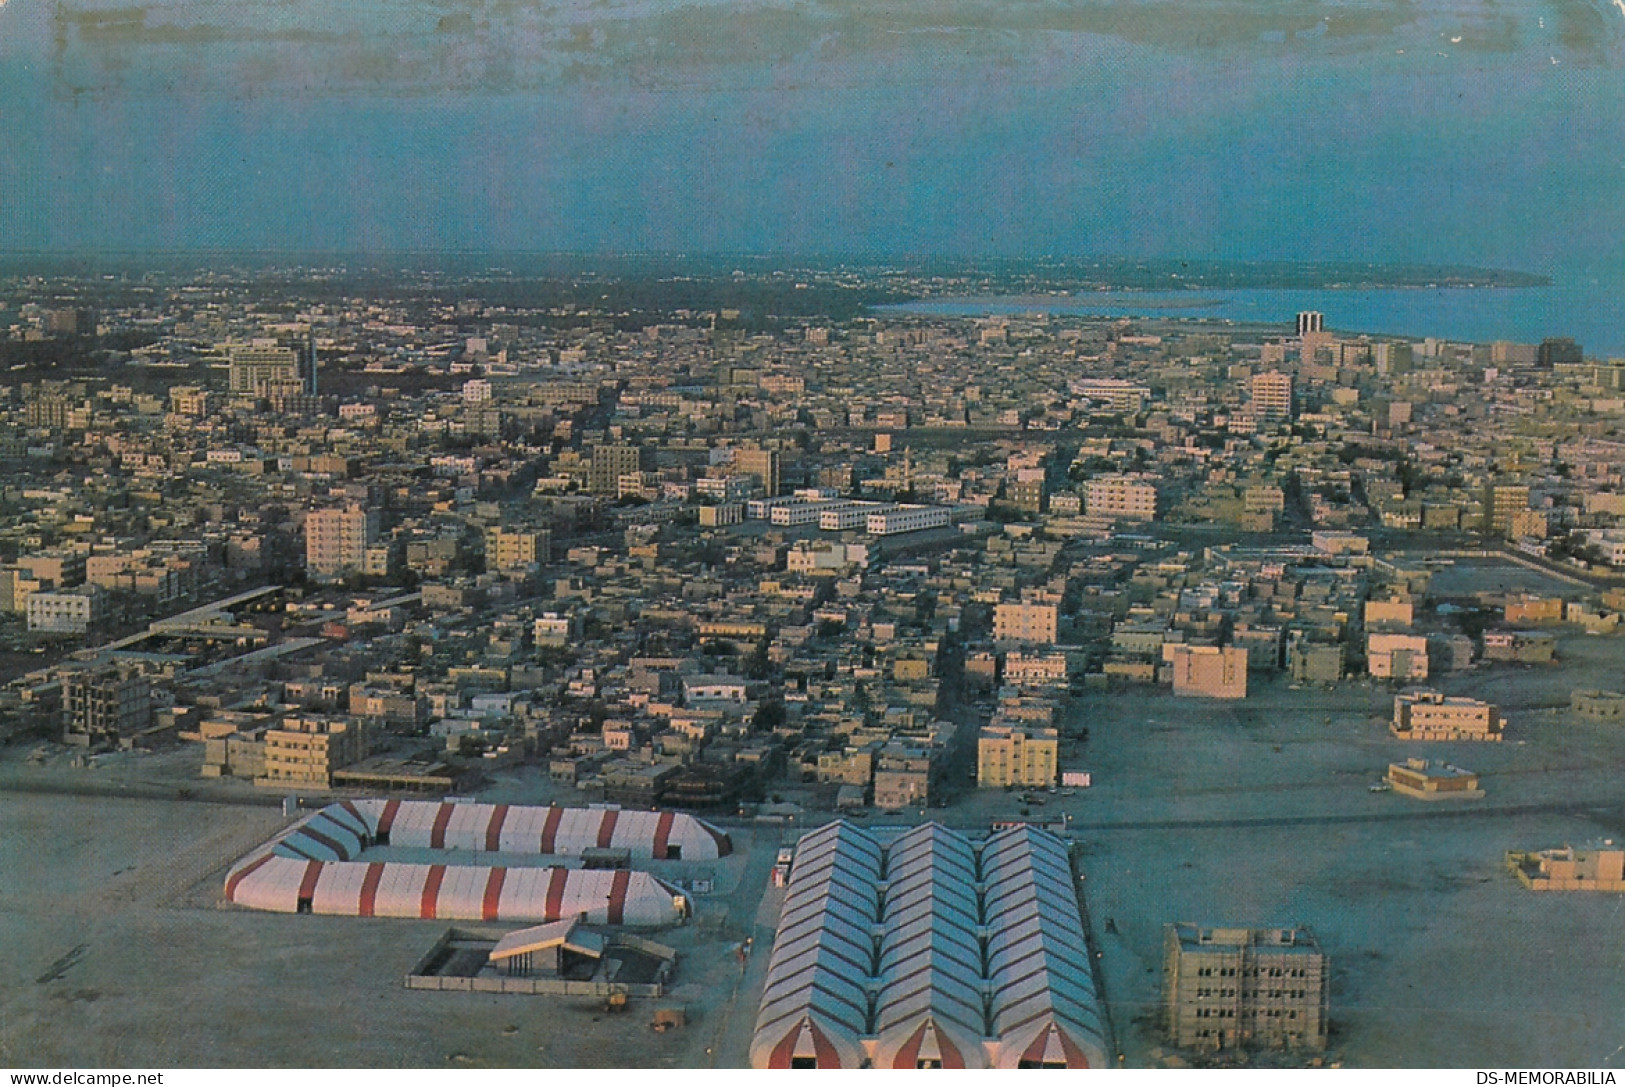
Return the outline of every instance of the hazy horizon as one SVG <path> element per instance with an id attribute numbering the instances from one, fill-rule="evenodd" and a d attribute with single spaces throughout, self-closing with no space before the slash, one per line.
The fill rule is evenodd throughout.
<path id="1" fill-rule="evenodd" d="M 228 3 L 224 1 L 9 0 L 0 11 L 0 246 L 38 252 L 512 253 L 840 256 L 855 261 L 1053 257 L 1461 265 L 1567 276 L 1625 273 L 1625 82 L 1621 78 L 1625 7 L 1601 0 L 1547 0 L 1515 7 L 1490 0 L 1356 0 L 1260 4 L 1229 0 L 1001 4 L 644 0 L 550 6 L 535 0 Z"/>

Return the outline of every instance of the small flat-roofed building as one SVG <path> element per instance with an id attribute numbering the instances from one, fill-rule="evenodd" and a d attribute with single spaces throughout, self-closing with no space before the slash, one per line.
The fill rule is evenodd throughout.
<path id="1" fill-rule="evenodd" d="M 1401 739 L 1423 741 L 1481 741 L 1500 742 L 1503 737 L 1505 722 L 1494 705 L 1467 697 L 1447 696 L 1432 689 L 1414 688 L 1400 692 L 1395 698 L 1391 733 Z"/>
<path id="2" fill-rule="evenodd" d="M 1385 780 L 1395 791 L 1424 800 L 1459 799 L 1481 799 L 1485 793 L 1479 788 L 1476 773 L 1445 763 L 1410 757 L 1402 763 L 1389 764 Z"/>
<path id="3" fill-rule="evenodd" d="M 1163 997 L 1164 1021 L 1170 1043 L 1183 1048 L 1214 1050 L 1260 1047 L 1311 1050 L 1325 1048 L 1327 1037 L 1327 960 L 1310 930 L 1304 927 L 1256 928 L 1178 923 L 1165 926 Z"/>
<path id="4" fill-rule="evenodd" d="M 1601 690 L 1576 690 L 1571 693 L 1571 707 L 1576 714 L 1594 720 L 1618 720 L 1625 717 L 1625 693 Z"/>
<path id="5" fill-rule="evenodd" d="M 1533 852 L 1508 852 L 1507 865 L 1525 886 L 1533 890 L 1625 892 L 1625 849 L 1610 839 L 1590 847 L 1578 848 L 1570 846 Z"/>
<path id="6" fill-rule="evenodd" d="M 1483 633 L 1484 659 L 1522 663 L 1551 663 L 1555 658 L 1556 638 L 1552 633 L 1524 630 L 1490 630 Z"/>
<path id="7" fill-rule="evenodd" d="M 1409 630 L 1413 621 L 1413 603 L 1408 599 L 1396 598 L 1392 599 L 1367 601 L 1364 607 L 1364 624 L 1367 630 Z"/>

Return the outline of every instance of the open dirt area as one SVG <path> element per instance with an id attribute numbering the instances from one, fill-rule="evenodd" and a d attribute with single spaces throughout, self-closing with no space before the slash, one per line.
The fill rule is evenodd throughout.
<path id="1" fill-rule="evenodd" d="M 1625 789 L 1617 770 L 1625 751 L 1625 728 L 1575 719 L 1566 708 L 1571 687 L 1617 685 L 1618 641 L 1565 637 L 1559 667 L 1499 665 L 1438 679 L 1438 688 L 1497 701 L 1510 719 L 1504 744 L 1404 744 L 1387 734 L 1392 692 L 1358 682 L 1329 692 L 1263 685 L 1242 705 L 1182 700 L 1151 690 L 1090 697 L 1077 706 L 1074 721 L 1090 729 L 1090 741 L 1069 761 L 1096 772 L 1096 786 L 1071 799 L 1051 797 L 1043 811 L 1067 810 L 1083 846 L 1084 883 L 1120 1049 L 1128 1066 L 1157 1065 L 1162 926 L 1171 921 L 1311 926 L 1332 962 L 1331 1043 L 1326 1059 L 1352 1067 L 1619 1066 L 1625 1001 L 1625 949 L 1615 937 L 1625 912 L 1622 894 L 1539 894 L 1525 890 L 1504 867 L 1504 851 L 1625 837 Z M 1388 762 L 1412 755 L 1439 758 L 1480 771 L 1484 800 L 1428 802 L 1369 790 Z"/>
<path id="2" fill-rule="evenodd" d="M 730 827 L 739 853 L 704 872 L 685 864 L 683 876 L 713 878 L 714 894 L 699 897 L 691 924 L 652 935 L 679 950 L 679 964 L 666 1000 L 687 1006 L 688 1026 L 662 1034 L 650 1029 L 651 1004 L 635 1001 L 627 1013 L 608 1014 L 596 1000 L 408 991 L 402 979 L 448 923 L 257 913 L 221 906 L 222 880 L 230 863 L 284 824 L 279 808 L 227 787 L 200 789 L 211 801 L 172 799 L 176 771 L 193 762 L 175 754 L 112 757 L 94 770 L 67 769 L 60 754 L 44 767 L 26 766 L 14 749 L 0 768 L 0 800 L 5 832 L 0 837 L 0 899 L 0 1066 L 479 1067 L 685 1067 L 712 1064 L 723 1038 L 749 1035 L 754 997 L 735 1014 L 735 998 L 747 981 L 736 950 L 744 937 L 757 932 L 757 914 L 779 832 Z"/>

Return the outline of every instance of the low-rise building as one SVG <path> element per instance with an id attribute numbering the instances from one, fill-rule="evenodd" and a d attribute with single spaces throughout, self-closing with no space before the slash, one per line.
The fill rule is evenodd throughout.
<path id="1" fill-rule="evenodd" d="M 1488 660 L 1521 663 L 1550 663 L 1555 659 L 1556 637 L 1552 633 L 1524 630 L 1491 630 L 1483 633 L 1484 659 Z"/>
<path id="2" fill-rule="evenodd" d="M 1625 693 L 1601 690 L 1576 690 L 1571 693 L 1571 708 L 1577 715 L 1594 720 L 1617 720 L 1625 718 Z"/>
<path id="3" fill-rule="evenodd" d="M 1395 698 L 1391 731 L 1396 738 L 1418 741 L 1502 741 L 1505 722 L 1494 705 L 1467 697 L 1447 696 L 1436 690 L 1419 688 L 1400 692 Z"/>
<path id="4" fill-rule="evenodd" d="M 1384 780 L 1394 791 L 1423 800 L 1462 799 L 1480 799 L 1485 795 L 1479 787 L 1476 773 L 1445 763 L 1410 757 L 1402 763 L 1390 763 Z"/>
<path id="5" fill-rule="evenodd" d="M 1578 848 L 1570 846 L 1533 852 L 1508 852 L 1507 865 L 1527 888 L 1540 891 L 1590 891 L 1625 892 L 1625 850 L 1610 839 L 1590 847 Z"/>

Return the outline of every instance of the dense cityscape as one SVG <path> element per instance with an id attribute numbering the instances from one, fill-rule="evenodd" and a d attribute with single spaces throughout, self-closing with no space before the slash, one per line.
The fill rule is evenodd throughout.
<path id="1" fill-rule="evenodd" d="M 8 833 L 10 955 L 39 978 L 5 996 L 0 1059 L 16 1062 L 373 1066 L 1084 1067 L 1483 1065 L 1487 1060 L 1603 1065 L 1625 995 L 1617 945 L 1594 945 L 1625 890 L 1618 658 L 1625 599 L 1625 359 L 1596 357 L 1558 328 L 1536 343 L 1344 332 L 1336 312 L 1283 312 L 1276 323 L 1072 315 L 1043 303 L 1102 286 L 1166 287 L 1167 268 L 1018 269 L 780 266 L 757 261 L 530 276 L 501 266 L 397 272 L 333 267 L 16 273 L 0 282 L 0 741 Z M 1410 270 L 1392 281 L 1516 291 L 1536 277 Z M 321 1030 L 330 1001 L 386 1009 L 367 1037 Z M 1020 294 L 1011 314 L 920 312 L 910 302 Z M 1358 272 L 1301 267 L 1274 273 L 1331 288 Z M 1249 283 L 1215 263 L 1192 285 Z"/>

